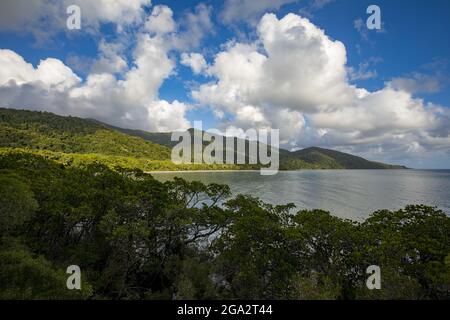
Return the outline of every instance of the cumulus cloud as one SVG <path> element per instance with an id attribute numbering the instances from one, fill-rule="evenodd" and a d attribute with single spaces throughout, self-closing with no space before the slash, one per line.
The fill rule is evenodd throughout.
<path id="1" fill-rule="evenodd" d="M 143 9 L 151 4 L 151 0 L 98 0 L 94 1 L 88 0 L 2 0 L 0 3 L 0 30 L 20 32 L 28 32 L 34 35 L 37 40 L 41 42 L 47 40 L 57 33 L 66 31 L 67 7 L 71 5 L 77 5 L 81 8 L 82 18 L 82 27 L 86 29 L 97 29 L 101 23 L 112 23 L 116 24 L 119 30 L 128 25 L 141 22 L 145 13 Z"/>
<path id="2" fill-rule="evenodd" d="M 101 40 L 99 46 L 99 58 L 94 61 L 91 67 L 91 72 L 96 73 L 122 73 L 128 68 L 128 64 L 124 55 L 124 46 L 120 43 L 109 43 L 104 40 Z"/>
<path id="3" fill-rule="evenodd" d="M 189 128 L 185 115 L 188 106 L 178 101 L 170 102 L 158 99 L 158 91 L 164 80 L 172 74 L 175 64 L 168 56 L 168 52 L 162 44 L 162 39 L 141 34 L 133 56 L 133 67 L 125 73 L 123 79 L 117 78 L 114 74 L 105 72 L 90 74 L 84 83 L 69 67 L 59 60 L 50 58 L 42 61 L 36 68 L 29 64 L 18 54 L 10 50 L 0 50 L 0 93 L 2 107 L 20 108 L 51 111 L 57 114 L 94 118 L 114 125 L 153 131 L 165 131 Z"/>
<path id="4" fill-rule="evenodd" d="M 83 62 L 83 57 L 71 56 L 70 61 L 79 66 L 87 73 L 84 80 L 77 76 L 73 70 L 57 59 L 50 58 L 42 60 L 36 67 L 26 61 L 18 54 L 10 50 L 0 50 L 0 94 L 2 107 L 20 108 L 49 111 L 58 114 L 94 118 L 117 126 L 135 128 L 152 131 L 166 131 L 184 129 L 190 127 L 185 115 L 190 106 L 182 102 L 161 100 L 159 96 L 159 90 L 165 80 L 175 73 L 176 63 L 172 57 L 171 51 L 177 49 L 183 32 L 190 33 L 190 40 L 183 40 L 186 46 L 196 44 L 203 36 L 199 30 L 211 23 L 209 6 L 200 5 L 192 12 L 186 12 L 181 27 L 173 20 L 173 12 L 168 6 L 155 6 L 149 16 L 145 19 L 144 8 L 150 4 L 150 0 L 102 0 L 98 1 L 74 0 L 69 3 L 79 5 L 82 10 L 84 26 L 95 29 L 102 23 L 112 23 L 120 29 L 130 25 L 135 25 L 134 33 L 125 32 L 111 41 L 104 40 L 99 41 L 97 58 L 90 58 Z M 34 15 L 21 10 L 25 3 L 21 0 L 1 2 L 0 7 L 24 16 L 28 21 L 23 31 L 39 35 L 32 29 L 40 30 L 47 25 L 40 20 L 48 14 L 47 9 L 54 13 L 60 13 L 67 1 L 39 0 L 32 4 Z M 3 29 L 14 30 L 19 28 L 13 21 L 0 24 Z M 48 18 L 49 25 L 57 22 L 59 14 Z"/>
<path id="5" fill-rule="evenodd" d="M 391 84 L 380 90 L 373 92 L 357 87 L 349 82 L 354 75 L 348 73 L 346 48 L 342 42 L 330 38 L 307 19 L 294 14 L 289 14 L 280 20 L 273 14 L 265 14 L 258 26 L 258 39 L 253 43 L 230 43 L 225 50 L 217 54 L 212 65 L 205 72 L 216 79 L 192 91 L 192 96 L 201 104 L 209 106 L 219 115 L 231 117 L 230 126 L 279 128 L 285 146 L 300 147 L 319 145 L 355 151 L 364 154 L 382 150 L 386 155 L 395 150 L 396 154 L 410 154 L 432 149 L 450 151 L 448 128 L 450 123 L 446 109 L 430 104 L 412 96 L 411 92 Z M 368 68 L 362 66 L 362 72 Z"/>
<path id="6" fill-rule="evenodd" d="M 30 64 L 25 62 L 25 60 L 14 52 L 10 50 L 0 50 L 0 85 L 5 86 L 11 83 L 18 85 L 31 84 L 37 84 L 40 86 L 49 90 L 63 91 L 72 87 L 80 82 L 80 79 L 73 73 L 71 69 L 64 65 L 60 60 L 49 58 L 40 62 L 40 63 L 36 69 Z"/>
<path id="7" fill-rule="evenodd" d="M 194 74 L 199 74 L 207 68 L 207 63 L 205 59 L 202 54 L 196 53 L 182 53 L 181 58 L 181 64 L 183 65 L 191 68 Z"/>
<path id="8" fill-rule="evenodd" d="M 186 11 L 178 25 L 179 31 L 173 39 L 173 43 L 174 47 L 180 50 L 185 50 L 198 47 L 207 35 L 214 33 L 214 24 L 212 20 L 212 16 L 213 8 L 200 2 L 193 11 Z"/>
<path id="9" fill-rule="evenodd" d="M 199 46 L 206 36 L 214 32 L 214 25 L 212 19 L 212 7 L 201 3 L 192 10 L 186 10 L 176 22 L 173 17 L 173 11 L 168 6 L 162 5 L 158 5 L 154 7 L 151 14 L 147 19 L 144 26 L 144 31 L 149 33 L 158 35 L 164 38 L 168 46 L 181 51 L 196 48 Z"/>
<path id="10" fill-rule="evenodd" d="M 175 20 L 174 22 L 173 17 L 173 11 L 169 7 L 162 5 L 158 5 L 153 8 L 153 10 L 151 14 L 146 21 L 145 28 L 147 31 L 154 32 L 158 34 L 164 34 L 174 32 L 176 28 Z"/>
<path id="11" fill-rule="evenodd" d="M 66 8 L 70 5 L 77 5 L 81 8 L 83 20 L 90 26 L 97 27 L 99 23 L 110 22 L 122 27 L 127 25 L 141 22 L 145 13 L 143 8 L 151 4 L 151 0 L 98 0 L 94 1 L 88 0 L 63 0 L 64 8 Z"/>
<path id="12" fill-rule="evenodd" d="M 261 51 L 256 44 L 248 44 L 240 43 L 230 44 L 228 50 L 219 53 L 208 72 L 219 80 L 202 86 L 193 93 L 198 100 L 219 107 L 223 107 L 232 112 L 246 105 L 257 105 L 270 108 L 277 106 L 303 111 L 307 110 L 313 111 L 320 107 L 326 107 L 331 103 L 336 106 L 349 104 L 357 89 L 347 84 L 346 63 L 346 53 L 344 45 L 338 41 L 333 41 L 324 35 L 323 31 L 317 28 L 307 20 L 291 13 L 280 21 L 272 14 L 268 14 L 263 17 L 258 27 L 259 35 L 259 42 L 264 46 Z"/>

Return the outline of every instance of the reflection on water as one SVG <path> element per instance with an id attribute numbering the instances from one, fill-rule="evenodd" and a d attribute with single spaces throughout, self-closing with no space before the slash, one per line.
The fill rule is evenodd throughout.
<path id="1" fill-rule="evenodd" d="M 288 171 L 280 172 L 274 176 L 261 176 L 259 172 L 194 172 L 172 173 L 154 173 L 154 177 L 162 181 L 170 180 L 177 176 L 190 181 L 196 180 L 206 183 L 217 183 L 228 184 L 234 194 L 249 194 L 260 198 L 264 201 L 275 204 L 295 203 L 299 209 L 304 208 L 312 209 L 317 208 L 327 210 L 340 217 L 360 220 L 364 219 L 372 212 L 382 209 L 399 209 L 409 204 L 424 204 L 438 207 L 450 214 L 450 170 L 322 170 L 305 170 L 303 171 Z"/>

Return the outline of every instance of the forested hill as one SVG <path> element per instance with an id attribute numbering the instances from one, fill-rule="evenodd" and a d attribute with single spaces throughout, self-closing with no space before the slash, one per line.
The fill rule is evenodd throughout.
<path id="1" fill-rule="evenodd" d="M 406 169 L 406 167 L 402 166 L 389 165 L 387 164 L 376 162 L 366 160 L 366 159 L 349 154 L 331 150 L 316 147 L 312 147 L 291 153 L 292 156 L 296 158 L 304 161 L 310 164 L 319 164 L 322 166 L 337 169 Z"/>
<path id="2" fill-rule="evenodd" d="M 361 157 L 337 151 L 316 147 L 311 147 L 305 149 L 293 152 L 284 149 L 280 149 L 280 161 L 281 169 L 287 170 L 304 169 L 408 169 L 404 166 L 392 165 L 367 160 Z M 114 127 L 110 127 L 127 134 L 142 138 L 146 140 L 166 146 L 171 148 L 178 143 L 171 141 L 171 133 L 151 133 L 146 131 L 125 129 Z"/>
<path id="3" fill-rule="evenodd" d="M 9 109 L 0 108 L 0 148 L 7 148 L 22 149 L 37 153 L 65 163 L 81 163 L 98 161 L 106 163 L 112 167 L 117 166 L 128 168 L 138 168 L 145 171 L 160 170 L 231 169 L 258 169 L 254 166 L 206 165 L 188 165 L 176 166 L 170 162 L 171 149 L 177 142 L 171 142 L 171 133 L 152 133 L 143 131 L 117 128 L 95 120 L 58 116 L 52 113 Z M 371 161 L 345 153 L 315 147 L 293 152 L 280 149 L 280 170 L 315 169 L 396 169 L 405 168 Z M 236 147 L 233 151 L 236 156 L 238 152 Z"/>
<path id="4" fill-rule="evenodd" d="M 64 117 L 45 112 L 40 112 L 6 109 L 0 108 L 0 147 L 21 148 L 36 150 L 43 150 L 66 153 L 95 154 L 163 160 L 170 159 L 170 149 L 164 146 L 116 131 L 100 123 L 74 117 Z"/>

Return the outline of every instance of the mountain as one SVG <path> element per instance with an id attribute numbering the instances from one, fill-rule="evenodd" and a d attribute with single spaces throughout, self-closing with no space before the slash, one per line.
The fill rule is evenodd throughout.
<path id="1" fill-rule="evenodd" d="M 145 171 L 160 170 L 239 169 L 259 169 L 254 165 L 217 165 L 195 164 L 175 165 L 170 160 L 171 148 L 179 142 L 171 142 L 171 133 L 152 133 L 144 131 L 119 128 L 95 120 L 58 116 L 51 113 L 0 108 L 0 149 L 13 149 L 36 153 L 63 163 L 76 165 L 95 162 L 103 162 L 111 167 L 120 166 L 126 168 L 138 168 Z M 280 148 L 280 170 L 315 169 L 397 169 L 405 167 L 391 165 L 369 161 L 360 157 L 336 151 L 314 147 L 292 152 Z M 237 142 L 242 140 L 235 138 L 235 148 L 231 149 L 234 154 L 235 160 L 238 155 Z M 245 140 L 246 154 L 248 154 L 249 142 Z"/>
<path id="2" fill-rule="evenodd" d="M 96 120 L 90 120 L 92 121 L 108 127 L 109 128 L 131 136 L 134 136 L 145 140 L 151 142 L 170 148 L 174 147 L 178 142 L 171 141 L 171 137 L 172 133 L 171 132 L 167 132 L 155 133 L 139 130 L 127 129 L 105 124 Z"/>
<path id="3" fill-rule="evenodd" d="M 135 136 L 156 143 L 172 148 L 179 143 L 176 141 L 171 141 L 172 132 L 158 133 L 152 133 L 144 131 L 139 130 L 125 129 L 111 126 L 109 127 L 121 132 Z M 280 169 L 283 170 L 312 169 L 321 169 L 317 166 L 304 161 L 301 159 L 295 157 L 289 150 L 279 149 L 280 157 Z M 234 159 L 237 159 L 239 153 L 236 147 L 238 143 L 244 141 L 238 138 L 234 138 L 234 146 L 233 151 L 234 155 Z M 245 144 L 246 155 L 244 155 L 247 163 L 248 163 L 248 157 L 249 143 L 246 139 Z M 227 144 L 225 138 L 223 138 L 224 154 L 224 158 L 225 160 L 225 155 L 228 149 Z M 194 129 L 187 130 L 192 133 Z M 204 142 L 204 147 L 208 144 Z M 204 132 L 205 136 L 208 134 Z"/>
<path id="4" fill-rule="evenodd" d="M 349 154 L 337 151 L 316 147 L 311 147 L 305 149 L 293 152 L 284 149 L 280 149 L 280 168 L 283 170 L 310 169 L 407 169 L 405 166 L 391 165 L 367 160 L 363 158 Z M 139 130 L 135 130 L 112 127 L 116 130 L 156 143 L 172 148 L 179 142 L 171 142 L 171 133 L 152 133 Z M 240 140 L 236 138 L 235 143 Z M 246 147 L 248 150 L 248 142 Z"/>
<path id="5" fill-rule="evenodd" d="M 175 165 L 171 160 L 171 148 L 131 134 L 124 133 L 113 127 L 97 121 L 72 117 L 65 117 L 46 112 L 41 112 L 0 108 L 0 153 L 9 152 L 23 152 L 36 154 L 63 164 L 77 166 L 99 162 L 112 168 L 119 167 L 127 169 L 133 169 L 137 168 L 144 171 L 171 170 L 216 170 L 241 169 L 241 167 L 233 165 L 225 165 L 189 164 Z"/>
<path id="6" fill-rule="evenodd" d="M 377 162 L 369 161 L 363 158 L 345 153 L 316 147 L 312 147 L 290 153 L 293 157 L 304 161 L 310 164 L 315 164 L 323 167 L 335 169 L 406 169 L 406 167 L 386 164 Z"/>

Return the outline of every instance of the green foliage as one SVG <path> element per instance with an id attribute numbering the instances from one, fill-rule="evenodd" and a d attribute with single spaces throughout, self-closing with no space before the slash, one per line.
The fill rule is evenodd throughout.
<path id="1" fill-rule="evenodd" d="M 314 147 L 292 152 L 290 156 L 305 162 L 318 168 L 325 169 L 405 169 L 405 167 L 385 164 L 366 160 L 366 159 L 337 151 Z"/>
<path id="2" fill-rule="evenodd" d="M 169 160 L 171 152 L 169 148 L 132 136 L 113 130 L 97 122 L 71 117 L 61 117 L 50 113 L 12 110 L 0 108 L 0 147 L 19 148 L 35 151 L 47 151 L 68 154 L 97 154 L 107 156 L 118 156 L 136 158 L 144 158 L 148 160 Z"/>
<path id="3" fill-rule="evenodd" d="M 92 120 L 88 120 L 72 117 L 62 117 L 49 113 L 7 109 L 0 108 L 0 149 L 15 149 L 41 155 L 67 165 L 89 164 L 95 162 L 100 162 L 112 168 L 118 166 L 130 169 L 138 168 L 144 171 L 150 171 L 165 170 L 169 171 L 192 170 L 236 170 L 245 169 L 256 170 L 260 169 L 261 165 L 250 165 L 248 156 L 249 142 L 245 141 L 245 153 L 246 165 L 217 165 L 195 164 L 175 165 L 170 160 L 171 148 L 179 142 L 171 142 L 171 133 L 151 133 L 143 131 L 118 128 Z M 389 165 L 373 162 L 347 154 L 335 151 L 317 148 L 309 148 L 295 152 L 280 149 L 280 170 L 319 169 L 398 169 L 403 167 Z M 233 152 L 235 158 L 239 154 L 236 137 Z M 203 148 L 208 144 L 204 141 Z M 224 138 L 224 146 L 227 144 Z"/>
<path id="4" fill-rule="evenodd" d="M 378 211 L 362 223 L 343 220 L 321 210 L 293 212 L 294 205 L 274 206 L 248 196 L 238 195 L 232 198 L 229 187 L 215 184 L 208 185 L 178 179 L 162 183 L 142 171 L 125 168 L 111 169 L 97 162 L 75 166 L 65 166 L 40 156 L 15 151 L 0 153 L 0 196 L 2 227 L 0 250 L 0 299 L 285 299 L 448 299 L 450 295 L 450 217 L 437 209 L 423 206 L 410 206 L 398 211 Z M 67 290 L 65 269 L 70 265 L 81 266 L 83 279 L 81 292 Z M 382 290 L 369 291 L 366 286 L 366 268 L 371 265 L 381 266 Z"/>
<path id="5" fill-rule="evenodd" d="M 41 156 L 47 159 L 68 167 L 81 167 L 97 163 L 101 163 L 111 169 L 122 168 L 131 170 L 138 169 L 145 172 L 160 171 L 176 171 L 215 170 L 243 170 L 241 169 L 255 170 L 259 167 L 247 165 L 240 166 L 236 165 L 204 164 L 184 164 L 176 165 L 170 160 L 150 160 L 146 158 L 139 158 L 98 154 L 73 154 L 49 151 L 47 150 L 35 150 L 12 148 L 0 148 L 0 154 L 18 154 L 16 155 L 27 154 Z"/>
<path id="6" fill-rule="evenodd" d="M 394 212 L 380 211 L 371 216 L 362 226 L 370 244 L 371 259 L 381 266 L 395 266 L 406 276 L 418 282 L 425 291 L 426 296 L 436 299 L 450 293 L 449 268 L 445 265 L 445 260 L 450 251 L 450 219 L 444 212 L 424 206 L 409 206 L 402 210 Z"/>
<path id="7" fill-rule="evenodd" d="M 27 221 L 38 207 L 38 202 L 34 199 L 34 195 L 27 184 L 17 175 L 4 171 L 0 171 L 0 236 L 8 234 L 13 231 L 13 230 Z"/>
<path id="8" fill-rule="evenodd" d="M 42 256 L 36 256 L 31 253 L 24 247 L 17 244 L 6 246 L 0 249 L 0 300 L 22 300 L 77 299 L 87 299 L 92 293 L 92 288 L 85 280 L 80 291 L 74 291 L 68 290 L 66 286 L 67 276 L 63 269 L 58 269 L 50 262 Z"/>
<path id="9" fill-rule="evenodd" d="M 273 206 L 264 204 L 257 199 L 245 196 L 239 196 L 227 203 L 228 210 L 233 211 L 233 222 L 216 242 L 216 248 L 218 255 L 218 261 L 219 273 L 225 276 L 224 280 L 231 285 L 222 288 L 225 297 L 230 298 L 238 297 L 243 299 L 286 298 L 287 291 L 290 285 L 290 275 L 293 271 L 292 261 L 285 246 L 282 222 L 289 209 L 293 206 Z"/>

